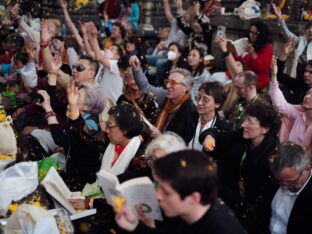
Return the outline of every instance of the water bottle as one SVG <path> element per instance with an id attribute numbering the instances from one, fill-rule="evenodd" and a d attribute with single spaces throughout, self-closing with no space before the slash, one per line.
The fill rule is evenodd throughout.
<path id="1" fill-rule="evenodd" d="M 67 28 L 65 24 L 62 24 L 61 33 L 63 37 L 66 37 L 68 34 Z"/>

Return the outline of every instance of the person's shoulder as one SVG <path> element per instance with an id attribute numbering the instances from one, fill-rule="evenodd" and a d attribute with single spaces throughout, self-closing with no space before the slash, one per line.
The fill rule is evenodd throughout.
<path id="1" fill-rule="evenodd" d="M 206 225 L 208 229 L 209 227 L 209 233 L 219 233 L 228 234 L 232 233 L 241 234 L 246 233 L 243 227 L 240 223 L 232 210 L 226 205 L 224 201 L 219 198 L 217 198 L 212 204 L 206 215 Z"/>

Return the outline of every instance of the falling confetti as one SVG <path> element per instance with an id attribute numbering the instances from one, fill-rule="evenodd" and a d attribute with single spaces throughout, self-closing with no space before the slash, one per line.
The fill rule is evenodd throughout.
<path id="1" fill-rule="evenodd" d="M 181 162 L 180 162 L 182 167 L 185 168 L 187 166 L 187 162 L 185 160 L 181 160 Z"/>

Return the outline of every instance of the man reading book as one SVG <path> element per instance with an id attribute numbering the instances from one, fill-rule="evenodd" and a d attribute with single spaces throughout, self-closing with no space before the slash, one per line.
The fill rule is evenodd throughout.
<path id="1" fill-rule="evenodd" d="M 164 214 L 168 217 L 168 221 L 160 227 L 152 220 L 147 219 L 138 207 L 138 215 L 140 219 L 135 215 L 127 204 L 124 204 L 120 213 L 116 215 L 116 221 L 118 225 L 124 229 L 138 233 L 195 233 L 199 234 L 204 233 L 245 233 L 243 228 L 234 215 L 225 204 L 221 200 L 217 198 L 217 169 L 210 159 L 204 156 L 201 152 L 189 150 L 185 150 L 170 154 L 163 158 L 156 160 L 153 165 L 153 172 L 157 187 L 156 195 Z"/>

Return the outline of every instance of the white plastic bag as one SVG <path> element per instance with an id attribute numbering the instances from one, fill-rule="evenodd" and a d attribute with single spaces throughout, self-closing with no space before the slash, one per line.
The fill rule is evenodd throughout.
<path id="1" fill-rule="evenodd" d="M 238 9 L 238 14 L 241 19 L 245 20 L 249 20 L 255 18 L 257 18 L 261 16 L 261 12 L 260 8 L 261 4 L 258 2 L 254 0 L 247 0 L 241 4 Z"/>
<path id="2" fill-rule="evenodd" d="M 37 188 L 38 184 L 38 167 L 36 162 L 21 162 L 5 170 L 0 173 L 0 215 L 3 215 L 7 213 L 8 208 L 12 201 L 17 201 L 32 193 Z"/>
<path id="3" fill-rule="evenodd" d="M 17 208 L 17 209 L 10 217 L 7 221 L 7 223 L 4 228 L 6 234 L 14 234 L 18 233 L 31 234 L 58 234 L 60 233 L 57 226 L 56 222 L 53 216 L 46 210 L 42 208 L 26 204 L 23 204 Z"/>

